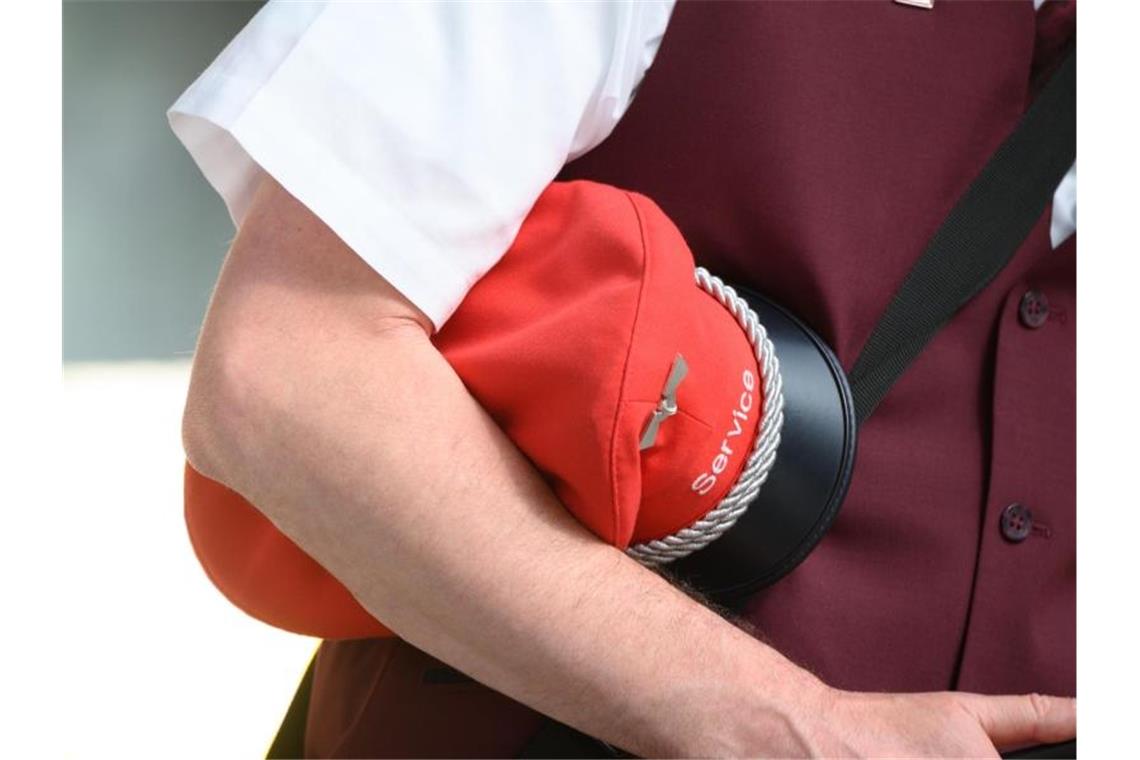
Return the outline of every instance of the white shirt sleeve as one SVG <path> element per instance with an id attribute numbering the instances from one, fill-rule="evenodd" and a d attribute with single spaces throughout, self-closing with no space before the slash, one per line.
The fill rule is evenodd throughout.
<path id="1" fill-rule="evenodd" d="M 657 51 L 673 7 L 672 0 L 648 2 L 272 2 L 263 8 L 168 111 L 171 126 L 226 204 L 236 226 L 243 219 L 263 171 L 269 174 L 341 237 L 344 242 L 423 311 L 439 328 L 452 313 L 470 288 L 507 250 L 534 201 L 567 161 L 593 148 L 613 130 Z"/>
<path id="2" fill-rule="evenodd" d="M 1062 179 L 1055 191 L 1053 202 L 1050 230 L 1050 237 L 1053 248 L 1057 248 L 1076 231 L 1076 166 L 1075 162 Z"/>

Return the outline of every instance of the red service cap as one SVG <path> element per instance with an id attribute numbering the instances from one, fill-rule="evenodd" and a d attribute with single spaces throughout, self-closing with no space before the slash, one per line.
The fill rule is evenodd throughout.
<path id="1" fill-rule="evenodd" d="M 755 496 L 774 459 L 782 418 L 779 373 L 772 346 L 745 301 L 695 264 L 683 237 L 661 209 L 645 196 L 589 181 L 551 184 L 535 203 L 508 252 L 473 288 L 433 341 L 474 396 L 543 475 L 566 508 L 597 536 L 650 565 L 662 564 L 701 548 L 729 528 Z M 236 606 L 274 626 L 327 639 L 391 635 L 339 582 L 281 533 L 242 496 L 186 466 L 185 515 L 195 551 L 210 578 Z"/>

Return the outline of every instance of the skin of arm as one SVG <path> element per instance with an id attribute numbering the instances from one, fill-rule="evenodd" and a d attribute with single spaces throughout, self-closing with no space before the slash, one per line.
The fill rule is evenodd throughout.
<path id="1" fill-rule="evenodd" d="M 200 337 L 183 422 L 186 452 L 195 469 L 234 488 L 344 583 L 369 611 L 409 642 L 517 701 L 640 755 L 994 754 L 994 746 L 1064 740 L 1075 734 L 1075 702 L 1047 697 L 983 697 L 962 694 L 872 695 L 834 690 L 585 530 L 562 508 L 541 477 L 474 400 L 431 341 L 429 320 L 278 184 L 264 180 L 223 267 Z"/>

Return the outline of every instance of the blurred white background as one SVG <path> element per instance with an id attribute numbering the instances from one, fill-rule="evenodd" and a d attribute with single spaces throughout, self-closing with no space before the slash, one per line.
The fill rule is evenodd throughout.
<path id="1" fill-rule="evenodd" d="M 229 604 L 204 576 L 191 549 L 182 518 L 180 418 L 190 365 L 184 361 L 68 364 L 64 372 L 64 443 L 60 454 L 68 466 L 59 484 L 72 516 L 54 541 L 54 554 L 81 572 L 72 575 L 71 603 L 64 607 L 45 604 L 43 625 L 63 633 L 56 648 L 66 680 L 61 702 L 44 717 L 53 721 L 53 729 L 40 737 L 36 753 L 59 757 L 263 757 L 318 641 L 276 630 L 245 615 Z"/>
<path id="2" fill-rule="evenodd" d="M 24 643 L 10 646 L 17 682 L 32 685 L 16 697 L 35 708 L 5 743 L 5 754 L 62 757 L 263 757 L 318 642 L 267 627 L 233 608 L 207 580 L 191 549 L 183 522 L 180 418 L 197 331 L 233 229 L 223 206 L 167 127 L 165 110 L 259 8 L 258 2 L 72 2 L 63 4 L 63 400 L 55 444 L 56 482 L 43 483 L 44 503 L 26 505 L 51 515 L 50 551 L 32 552 L 16 565 L 35 580 L 62 586 L 51 594 L 28 582 L 34 614 L 12 627 Z"/>

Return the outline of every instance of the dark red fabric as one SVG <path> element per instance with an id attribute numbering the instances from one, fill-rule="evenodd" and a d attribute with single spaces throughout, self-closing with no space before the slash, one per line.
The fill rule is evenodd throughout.
<path id="1" fill-rule="evenodd" d="M 939 2 L 929 12 L 889 2 L 683 3 L 676 8 L 658 56 L 627 114 L 607 142 L 568 167 L 562 176 L 596 179 L 641 192 L 657 201 L 683 231 L 699 262 L 788 306 L 830 342 L 849 369 L 887 301 L 951 206 L 1013 126 L 1032 94 L 1038 25 L 1032 2 Z M 1075 465 L 1074 460 L 1075 240 L 1051 249 L 1048 209 L 1007 268 L 934 339 L 862 428 L 851 492 L 831 532 L 802 566 L 751 601 L 747 615 L 771 644 L 841 688 L 902 691 L 956 688 L 981 691 L 1075 693 Z M 999 514 L 1013 500 L 1027 505 L 1039 524 L 1026 540 L 1012 544 L 1000 533 Z M 1016 312 L 1023 291 L 1040 288 L 1052 304 L 1049 321 L 1035 329 L 1021 324 Z M 347 731 L 368 752 L 383 752 L 387 734 L 360 726 Z M 318 667 L 316 678 L 324 689 L 350 688 L 352 679 Z M 324 645 L 327 664 L 342 657 L 342 644 Z M 314 702 L 309 725 L 325 721 L 324 704 Z M 449 706 L 459 726 L 466 726 L 463 707 Z M 458 727 L 452 754 L 467 753 Z M 308 750 L 323 755 L 330 745 L 314 739 Z"/>
<path id="2" fill-rule="evenodd" d="M 1075 42 L 1076 6 L 1075 0 L 1049 0 L 1037 11 L 1037 29 L 1031 76 L 1031 90 L 1034 95 L 1047 80 L 1049 75 L 1059 62 L 1071 43 Z"/>
<path id="3" fill-rule="evenodd" d="M 311 702 L 317 709 L 311 711 L 306 731 L 306 756 L 357 758 L 386 757 L 512 757 L 538 728 L 540 716 L 527 708 L 459 674 L 401 640 L 390 638 L 325 643 L 317 655 Z"/>

